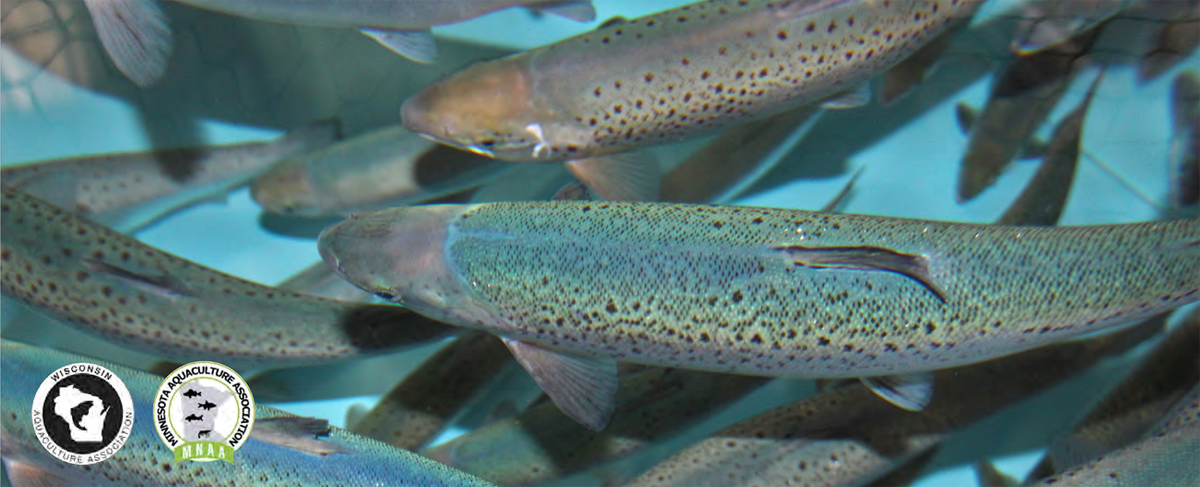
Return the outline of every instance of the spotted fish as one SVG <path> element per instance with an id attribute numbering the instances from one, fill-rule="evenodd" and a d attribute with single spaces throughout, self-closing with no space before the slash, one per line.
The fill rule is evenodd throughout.
<path id="1" fill-rule="evenodd" d="M 956 23 L 972 16 L 983 0 L 814 0 L 810 1 L 714 0 L 684 6 L 631 20 L 610 22 L 596 30 L 512 56 L 475 65 L 454 74 L 408 99 L 401 109 L 405 127 L 448 144 L 512 162 L 566 162 L 579 179 L 593 189 L 618 186 L 612 193 L 624 197 L 646 195 L 634 176 L 615 184 L 610 181 L 635 171 L 638 162 L 612 155 L 646 146 L 678 141 L 821 101 L 832 106 L 857 106 L 869 100 L 866 80 L 899 62 Z"/>
<path id="2" fill-rule="evenodd" d="M 1073 341 L 994 360 L 936 373 L 937 388 L 944 391 L 923 411 L 916 413 L 900 410 L 878 400 L 867 388 L 855 385 L 829 391 L 766 412 L 723 429 L 677 453 L 628 483 L 629 487 L 790 485 L 807 487 L 864 484 L 930 450 L 957 431 L 1076 374 L 1105 357 L 1123 352 L 1161 331 L 1162 319 L 1085 341 Z"/>
<path id="3" fill-rule="evenodd" d="M 231 190 L 245 184 L 282 159 L 322 148 L 339 138 L 338 123 L 323 120 L 300 128 L 269 142 L 252 142 L 210 147 L 197 147 L 79 157 L 11 166 L 0 171 L 4 183 L 122 232 L 131 232 L 142 228 L 176 211 L 206 200 L 221 199 Z"/>
<path id="4" fill-rule="evenodd" d="M 436 61 L 438 51 L 429 27 L 464 21 L 496 11 L 517 6 L 528 6 L 576 20 L 590 23 L 596 15 L 590 0 L 491 0 L 487 1 L 459 0 L 420 2 L 404 0 L 273 0 L 175 0 L 195 7 L 259 20 L 326 27 L 357 28 L 389 49 L 414 61 L 428 63 Z M 156 0 L 84 0 L 104 49 L 118 69 L 137 85 L 145 87 L 156 82 L 164 72 L 172 50 L 172 31 Z"/>
<path id="5" fill-rule="evenodd" d="M 484 487 L 492 484 L 403 450 L 332 427 L 325 422 L 292 416 L 280 410 L 257 404 L 255 423 L 248 440 L 237 451 L 236 466 L 194 462 L 174 463 L 173 456 L 156 432 L 151 405 L 163 377 L 78 355 L 5 341 L 0 344 L 0 367 L 5 379 L 5 393 L 1 399 L 5 413 L 0 421 L 0 454 L 13 485 L 150 485 L 179 486 L 246 485 L 274 486 L 279 485 L 333 486 L 356 485 L 398 485 L 419 487 Z M 134 406 L 132 432 L 122 448 L 107 460 L 87 466 L 73 465 L 51 456 L 40 443 L 30 416 L 30 406 L 41 382 L 60 367 L 79 362 L 99 364 L 113 371 L 129 390 Z"/>
<path id="6" fill-rule="evenodd" d="M 1200 299 L 1200 219 L 1070 228 L 992 226 L 749 207 L 640 203 L 564 202 L 560 201 L 398 208 L 352 218 L 323 231 L 318 243 L 325 261 L 351 283 L 440 321 L 497 333 L 544 390 L 568 414 L 597 429 L 607 421 L 616 387 L 615 361 L 777 377 L 872 377 L 922 372 L 984 360 L 1145 317 Z M 919 409 L 922 380 L 870 379 L 877 390 L 906 407 Z"/>
<path id="7" fill-rule="evenodd" d="M 161 251 L 16 190 L 4 186 L 0 212 L 3 231 L 0 235 L 0 290 L 6 295 L 76 328 L 121 345 L 176 361 L 215 360 L 235 367 L 295 365 L 339 361 L 394 351 L 449 335 L 453 329 L 398 307 L 340 302 L 251 283 Z"/>

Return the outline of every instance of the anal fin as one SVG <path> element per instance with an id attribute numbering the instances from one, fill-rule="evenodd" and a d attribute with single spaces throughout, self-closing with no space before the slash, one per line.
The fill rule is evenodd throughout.
<path id="1" fill-rule="evenodd" d="M 251 434 L 251 438 L 283 447 L 316 455 L 326 455 L 334 453 L 347 453 L 336 444 L 318 438 L 329 435 L 330 429 L 327 420 L 309 417 L 275 417 L 256 419 Z"/>
<path id="2" fill-rule="evenodd" d="M 846 109 L 862 107 L 869 103 L 872 95 L 871 89 L 869 83 L 863 83 L 854 88 L 834 95 L 822 101 L 821 107 L 828 109 Z"/>
<path id="3" fill-rule="evenodd" d="M 426 64 L 434 63 L 438 55 L 438 51 L 435 39 L 429 29 L 408 31 L 366 28 L 360 28 L 362 33 L 375 40 L 385 47 L 402 56 L 415 62 Z"/>
<path id="4" fill-rule="evenodd" d="M 874 377 L 859 378 L 872 392 L 891 403 L 903 409 L 910 411 L 921 411 L 926 407 L 932 398 L 933 390 L 933 375 L 930 371 L 917 373 Z"/>
<path id="5" fill-rule="evenodd" d="M 607 425 L 615 408 L 615 396 L 618 386 L 617 367 L 615 361 L 609 358 L 598 358 L 569 355 L 511 338 L 503 338 L 504 343 L 547 395 L 565 414 L 593 431 L 600 431 Z"/>

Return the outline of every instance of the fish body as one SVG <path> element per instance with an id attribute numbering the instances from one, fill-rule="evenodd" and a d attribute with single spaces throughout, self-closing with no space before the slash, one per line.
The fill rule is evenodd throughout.
<path id="1" fill-rule="evenodd" d="M 355 28 L 387 48 L 416 62 L 429 63 L 436 61 L 438 50 L 430 30 L 432 26 L 456 23 L 510 7 L 526 6 L 585 22 L 594 21 L 595 11 L 589 0 L 462 0 L 433 2 L 396 0 L 176 0 L 190 6 L 253 19 L 308 26 Z M 166 16 L 155 0 L 84 0 L 104 49 L 118 69 L 137 85 L 143 87 L 154 84 L 165 72 L 173 47 L 173 33 Z"/>
<path id="2" fill-rule="evenodd" d="M 0 454 L 14 485 L 251 485 L 330 485 L 485 486 L 491 484 L 403 450 L 335 428 L 328 428 L 328 436 L 302 435 L 269 427 L 278 424 L 277 418 L 288 417 L 287 412 L 257 404 L 254 415 L 256 422 L 248 440 L 237 450 L 235 464 L 224 463 L 174 462 L 172 453 L 156 433 L 152 407 L 162 377 L 73 354 L 4 341 L 0 361 L 5 381 L 5 393 L 1 399 L 5 413 L 0 421 Z M 69 464 L 50 455 L 39 442 L 30 415 L 30 405 L 42 381 L 61 367 L 78 362 L 96 363 L 110 369 L 128 387 L 134 406 L 132 432 L 122 448 L 105 461 L 86 466 Z M 271 439 L 264 436 L 269 432 L 275 433 Z M 29 482 L 39 479 L 44 483 Z"/>
<path id="3" fill-rule="evenodd" d="M 1200 454 L 1200 423 L 1192 423 L 1184 427 L 1154 435 L 1129 446 L 1102 456 L 1059 475 L 1040 481 L 1037 485 L 1104 487 L 1131 485 L 1165 487 L 1188 487 L 1200 485 L 1200 470 L 1196 461 Z"/>
<path id="4" fill-rule="evenodd" d="M 498 375 L 511 360 L 510 354 L 496 338 L 488 334 L 476 332 L 462 336 L 431 357 L 380 399 L 379 403 L 350 429 L 358 434 L 379 440 L 401 449 L 416 451 L 435 438 L 473 396 Z"/>
<path id="5" fill-rule="evenodd" d="M 1161 319 L 1090 340 L 1069 342 L 935 374 L 936 389 L 946 392 L 936 397 L 925 410 L 916 413 L 897 409 L 878 399 L 862 384 L 852 384 L 771 410 L 728 427 L 680 451 L 630 482 L 628 486 L 651 487 L 683 486 L 786 485 L 808 486 L 863 485 L 925 453 L 955 432 L 1004 409 L 1082 371 L 1103 358 L 1126 350 L 1161 331 Z"/>
<path id="6" fill-rule="evenodd" d="M 425 456 L 501 485 L 535 485 L 562 478 L 642 452 L 754 391 L 766 383 L 767 379 L 659 368 L 647 368 L 628 374 L 617 400 L 619 413 L 603 432 L 590 431 L 563 414 L 551 403 L 537 404 L 511 420 L 496 422 L 420 452 Z"/>
<path id="7" fill-rule="evenodd" d="M 168 254 L 12 188 L 4 187 L 0 220 L 4 232 L 0 236 L 0 289 L 6 295 L 77 328 L 118 344 L 177 361 L 214 360 L 236 367 L 295 365 L 337 361 L 394 351 L 449 335 L 451 329 L 395 306 L 340 302 L 251 283 Z"/>
<path id="8" fill-rule="evenodd" d="M 1171 171 L 1170 200 L 1172 207 L 1183 208 L 1195 206 L 1200 203 L 1200 77 L 1194 72 L 1184 72 L 1177 76 L 1173 82 L 1171 96 L 1172 134 L 1169 154 Z"/>
<path id="9" fill-rule="evenodd" d="M 132 232 L 151 224 L 175 211 L 203 201 L 220 198 L 233 189 L 247 183 L 280 160 L 324 147 L 338 138 L 337 123 L 318 122 L 294 131 L 269 142 L 253 142 L 210 147 L 198 147 L 80 157 L 18 165 L 4 168 L 0 173 L 5 185 L 14 187 L 121 232 Z"/>
<path id="10" fill-rule="evenodd" d="M 764 376 L 822 378 L 880 376 L 928 371 L 985 360 L 1145 317 L 1200 299 L 1200 220 L 1063 228 L 992 226 L 748 207 L 642 203 L 536 202 L 401 208 L 356 217 L 327 229 L 318 240 L 323 259 L 351 283 L 443 322 L 487 330 L 502 337 L 520 360 L 544 389 L 560 386 L 596 402 L 615 387 L 612 361 Z"/>
<path id="11" fill-rule="evenodd" d="M 251 187 L 252 198 L 268 212 L 309 216 L 342 215 L 431 200 L 482 185 L 498 175 L 506 166 L 499 162 L 439 145 L 399 127 L 389 127 L 356 137 L 320 150 L 298 155 L 281 163 L 256 179 Z"/>
<path id="12" fill-rule="evenodd" d="M 716 0 L 683 6 L 632 20 L 612 22 L 595 30 L 553 44 L 464 69 L 408 99 L 401 108 L 405 127 L 451 145 L 512 162 L 572 161 L 629 151 L 640 147 L 683 140 L 806 105 L 839 98 L 851 91 L 856 95 L 869 78 L 893 66 L 953 24 L 971 16 L 983 2 L 979 0 L 947 2 L 912 0 L 826 0 L 785 2 Z"/>

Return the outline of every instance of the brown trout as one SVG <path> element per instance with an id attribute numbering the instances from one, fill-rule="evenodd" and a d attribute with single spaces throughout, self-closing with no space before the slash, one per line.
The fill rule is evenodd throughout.
<path id="1" fill-rule="evenodd" d="M 342 276 L 359 287 L 446 323 L 487 330 L 500 336 L 543 389 L 567 413 L 596 428 L 604 424 L 612 408 L 616 361 L 753 375 L 818 378 L 869 377 L 929 371 L 1005 355 L 1156 314 L 1200 299 L 1200 218 L 1163 222 L 1064 228 L 993 226 L 736 206 L 558 201 L 398 208 L 352 218 L 325 230 L 318 241 L 322 257 Z M 873 383 L 891 399 L 908 396 L 908 383 Z"/>
<path id="2" fill-rule="evenodd" d="M 400 127 L 388 127 L 335 144 L 318 151 L 298 155 L 282 162 L 257 178 L 251 186 L 251 197 L 268 212 L 312 216 L 339 215 L 346 216 L 355 212 L 376 210 L 399 205 L 430 201 L 479 186 L 494 178 L 507 168 L 505 164 L 434 143 Z"/>
<path id="3" fill-rule="evenodd" d="M 624 158 L 596 158 L 647 146 L 683 140 L 823 100 L 834 106 L 856 106 L 869 99 L 863 89 L 868 79 L 896 64 L 956 23 L 972 16 L 983 0 L 818 0 L 806 1 L 714 0 L 688 5 L 631 20 L 611 22 L 597 29 L 553 44 L 467 68 L 409 98 L 401 109 L 405 127 L 448 144 L 512 162 L 567 162 L 577 177 L 591 188 L 613 186 L 611 180 L 641 164 Z M 635 178 L 628 176 L 619 195 L 645 195 Z"/>
<path id="4" fill-rule="evenodd" d="M 6 295 L 88 333 L 128 347 L 175 361 L 214 360 L 237 367 L 294 365 L 339 361 L 394 351 L 449 335 L 452 329 L 395 306 L 340 302 L 259 285 L 193 263 L 151 247 L 16 190 L 4 186 L 0 222 L 4 231 L 0 235 L 0 290 Z"/>
<path id="5" fill-rule="evenodd" d="M 233 189 L 243 185 L 279 161 L 324 147 L 338 139 L 338 124 L 334 122 L 318 122 L 288 133 L 273 141 L 244 143 L 210 147 L 197 147 L 79 157 L 11 166 L 0 171 L 3 183 L 122 232 L 134 232 L 174 212 L 203 201 L 223 197 Z"/>

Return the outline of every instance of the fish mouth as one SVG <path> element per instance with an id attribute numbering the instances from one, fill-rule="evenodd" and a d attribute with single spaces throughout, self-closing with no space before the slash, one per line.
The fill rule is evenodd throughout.
<path id="1" fill-rule="evenodd" d="M 421 137 L 438 143 L 494 159 L 496 158 L 493 151 L 482 147 L 476 144 L 472 141 L 462 141 L 440 137 L 427 133 L 418 133 Z"/>

